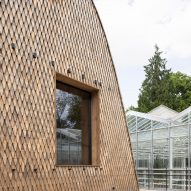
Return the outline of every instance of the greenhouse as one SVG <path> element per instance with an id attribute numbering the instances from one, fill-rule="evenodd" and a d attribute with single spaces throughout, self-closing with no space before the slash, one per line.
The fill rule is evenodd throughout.
<path id="1" fill-rule="evenodd" d="M 190 183 L 191 152 L 191 106 L 179 113 L 163 105 L 161 105 L 148 113 L 144 113 L 133 111 L 128 111 L 127 114 L 128 127 L 131 138 L 133 153 L 137 170 L 139 182 L 140 187 L 157 188 L 165 188 L 165 184 L 169 189 L 175 189 L 188 190 L 191 188 Z"/>

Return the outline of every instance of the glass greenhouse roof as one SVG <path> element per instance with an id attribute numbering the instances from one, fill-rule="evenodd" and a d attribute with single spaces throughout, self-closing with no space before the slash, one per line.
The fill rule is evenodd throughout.
<path id="1" fill-rule="evenodd" d="M 148 113 L 144 113 L 133 111 L 129 111 L 127 112 L 128 124 L 128 128 L 130 132 L 131 133 L 135 132 L 137 127 L 137 131 L 142 131 L 151 129 L 151 121 L 152 123 L 152 127 L 153 129 L 164 128 L 168 126 L 169 124 L 173 125 L 177 125 L 191 123 L 191 106 L 179 113 L 176 112 L 165 106 L 162 105 L 157 108 L 153 109 L 155 110 L 152 114 L 152 111 Z M 164 118 L 164 114 L 165 112 L 165 116 Z M 171 114 L 174 113 L 173 115 Z M 172 117 L 167 117 L 170 116 Z"/>

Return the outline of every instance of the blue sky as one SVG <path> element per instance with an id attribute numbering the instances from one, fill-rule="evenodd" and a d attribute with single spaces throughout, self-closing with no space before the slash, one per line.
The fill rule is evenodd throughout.
<path id="1" fill-rule="evenodd" d="M 140 87 L 145 77 L 143 67 L 144 65 L 148 64 L 148 59 L 154 54 L 154 45 L 157 43 L 163 53 L 163 57 L 167 58 L 167 67 L 172 69 L 174 72 L 179 71 L 191 75 L 191 0 L 114 0 L 94 0 L 96 6 L 103 24 L 110 47 L 114 62 L 117 71 L 119 82 L 124 104 L 126 108 L 132 105 L 136 106 Z"/>

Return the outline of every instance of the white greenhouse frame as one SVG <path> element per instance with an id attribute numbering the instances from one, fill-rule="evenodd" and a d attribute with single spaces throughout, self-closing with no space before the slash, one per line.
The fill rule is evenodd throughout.
<path id="1" fill-rule="evenodd" d="M 185 178 L 177 177 L 173 176 L 173 171 L 183 169 L 191 169 L 191 106 L 182 112 L 178 113 L 175 117 L 168 119 L 155 116 L 149 113 L 144 113 L 133 111 L 127 111 L 127 117 L 128 127 L 131 138 L 133 153 L 135 161 L 137 172 L 144 172 L 144 170 L 148 170 L 152 171 L 156 169 L 166 169 L 173 170 L 170 172 L 169 181 L 168 179 L 169 188 L 174 189 L 185 189 Z M 139 183 L 141 187 L 146 187 L 149 181 L 151 182 L 151 186 L 154 188 L 162 187 L 162 181 L 158 181 L 154 178 L 151 180 L 145 180 L 147 179 L 144 175 L 139 177 Z M 191 182 L 189 180 L 189 185 Z"/>

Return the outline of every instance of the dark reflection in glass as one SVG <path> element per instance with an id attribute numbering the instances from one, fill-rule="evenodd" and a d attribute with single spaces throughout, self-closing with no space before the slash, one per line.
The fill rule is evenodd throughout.
<path id="1" fill-rule="evenodd" d="M 90 93 L 81 90 L 57 81 L 56 98 L 56 108 L 57 130 L 57 165 L 85 165 L 90 164 L 91 157 L 90 154 L 91 132 L 91 97 Z"/>

